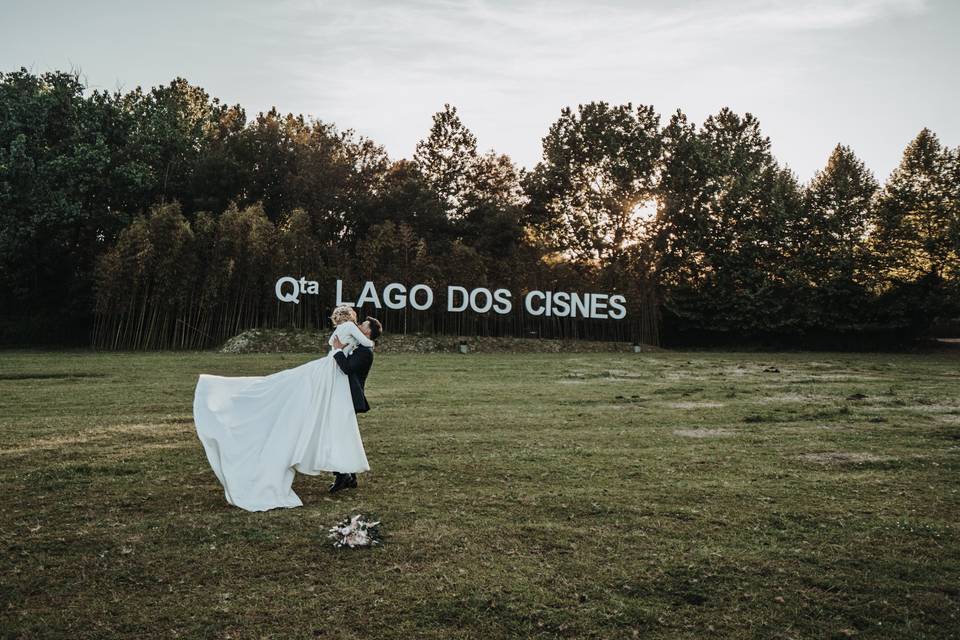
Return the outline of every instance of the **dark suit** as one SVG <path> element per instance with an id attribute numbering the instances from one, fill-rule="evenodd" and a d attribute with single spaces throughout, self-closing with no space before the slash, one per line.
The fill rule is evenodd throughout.
<path id="1" fill-rule="evenodd" d="M 342 371 L 348 376 L 353 403 L 356 413 L 368 412 L 370 408 L 365 396 L 364 390 L 365 382 L 373 362 L 373 350 L 358 344 L 349 357 L 341 351 L 334 354 L 334 358 Z"/>

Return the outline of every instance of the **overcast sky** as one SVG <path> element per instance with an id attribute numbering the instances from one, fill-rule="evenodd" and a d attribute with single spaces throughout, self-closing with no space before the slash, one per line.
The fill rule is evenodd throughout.
<path id="1" fill-rule="evenodd" d="M 882 181 L 896 165 L 906 144 L 926 125 L 949 146 L 960 145 L 960 1 L 943 0 L 682 0 L 673 2 L 590 0 L 521 1 L 365 0 L 343 2 L 284 0 L 277 2 L 241 0 L 92 1 L 0 0 L 0 70 L 79 70 L 91 88 L 147 88 L 182 76 L 228 103 L 241 103 L 250 117 L 275 105 L 282 112 L 305 113 L 375 139 L 395 158 L 412 156 L 416 142 L 427 134 L 432 114 L 451 102 L 478 139 L 481 150 L 494 149 L 531 168 L 539 159 L 541 140 L 563 107 L 596 100 L 653 105 L 665 120 L 679 107 L 697 123 L 723 106 L 757 115 L 778 159 L 806 181 L 821 167 L 837 141 L 851 146 Z"/>

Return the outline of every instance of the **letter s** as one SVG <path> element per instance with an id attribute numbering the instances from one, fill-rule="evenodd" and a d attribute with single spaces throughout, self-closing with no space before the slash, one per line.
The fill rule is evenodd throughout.
<path id="1" fill-rule="evenodd" d="M 496 302 L 494 306 L 494 311 L 499 314 L 508 314 L 512 311 L 511 292 L 507 289 L 496 289 L 494 293 L 494 298 Z"/>
<path id="2" fill-rule="evenodd" d="M 626 310 L 624 306 L 625 300 L 625 296 L 617 294 L 610 297 L 608 302 L 609 302 L 610 309 L 609 316 L 613 319 L 623 319 L 626 315 Z"/>

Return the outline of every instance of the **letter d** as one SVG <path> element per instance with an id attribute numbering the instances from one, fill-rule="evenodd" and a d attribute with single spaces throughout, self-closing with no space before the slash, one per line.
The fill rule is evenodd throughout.
<path id="1" fill-rule="evenodd" d="M 469 301 L 468 292 L 464 287 L 460 286 L 450 285 L 447 292 L 448 306 L 448 312 L 462 312 L 467 308 Z M 454 294 L 459 293 L 462 298 L 462 305 L 454 305 Z"/>

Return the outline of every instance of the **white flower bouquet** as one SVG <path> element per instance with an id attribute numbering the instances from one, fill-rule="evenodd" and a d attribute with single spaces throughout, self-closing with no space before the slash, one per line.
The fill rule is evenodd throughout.
<path id="1" fill-rule="evenodd" d="M 328 537 L 333 540 L 333 546 L 337 548 L 348 547 L 352 548 L 377 545 L 381 542 L 379 527 L 380 521 L 369 522 L 360 514 L 356 514 L 342 521 L 329 529 Z"/>

